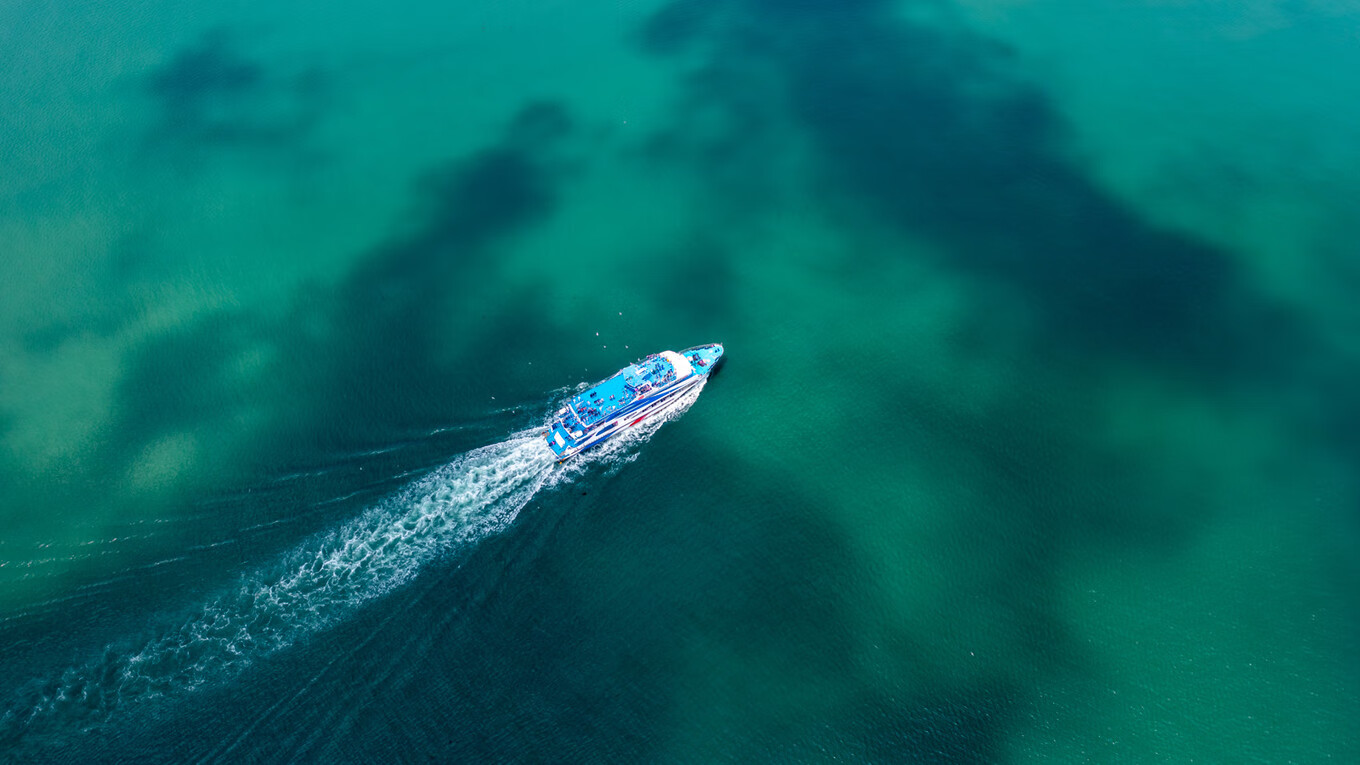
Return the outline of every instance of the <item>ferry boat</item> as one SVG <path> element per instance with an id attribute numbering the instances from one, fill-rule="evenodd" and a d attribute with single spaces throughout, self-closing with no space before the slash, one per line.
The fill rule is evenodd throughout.
<path id="1" fill-rule="evenodd" d="M 692 347 L 681 352 L 665 351 L 652 355 L 624 368 L 614 375 L 567 399 L 554 417 L 549 430 L 544 435 L 559 464 L 582 451 L 599 444 L 652 416 L 668 410 L 687 392 L 706 379 L 723 359 L 724 349 L 720 343 Z"/>

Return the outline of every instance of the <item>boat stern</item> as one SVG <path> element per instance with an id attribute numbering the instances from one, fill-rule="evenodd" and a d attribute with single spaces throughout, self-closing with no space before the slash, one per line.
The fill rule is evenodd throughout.
<path id="1" fill-rule="evenodd" d="M 559 460 L 566 459 L 574 454 L 576 443 L 571 434 L 563 426 L 559 421 L 554 423 L 551 429 L 544 434 L 547 444 L 550 449 Z"/>

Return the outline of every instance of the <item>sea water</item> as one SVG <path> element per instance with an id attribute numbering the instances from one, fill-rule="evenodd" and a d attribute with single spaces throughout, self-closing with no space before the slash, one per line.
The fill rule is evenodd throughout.
<path id="1" fill-rule="evenodd" d="M 1358 464 L 1360 460 L 1360 315 L 1354 308 L 1359 105 L 1355 9 L 1327 2 L 1223 4 L 822 0 L 664 0 L 595 4 L 501 0 L 394 6 L 359 3 L 60 5 L 20 2 L 0 12 L 0 760 L 657 762 L 1346 761 L 1360 757 Z M 560 469 L 536 437 L 557 400 L 651 352 L 723 341 L 729 360 L 682 417 Z"/>

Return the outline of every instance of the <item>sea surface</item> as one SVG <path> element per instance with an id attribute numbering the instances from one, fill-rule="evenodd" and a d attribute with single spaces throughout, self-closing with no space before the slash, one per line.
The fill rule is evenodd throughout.
<path id="1" fill-rule="evenodd" d="M 16 0 L 0 11 L 0 762 L 953 763 L 1360 762 L 1360 5 L 1329 0 L 1092 3 L 1085 0 L 541 0 L 66 3 Z M 557 400 L 648 353 L 722 341 L 728 360 L 682 412 L 560 468 L 537 437 Z"/>

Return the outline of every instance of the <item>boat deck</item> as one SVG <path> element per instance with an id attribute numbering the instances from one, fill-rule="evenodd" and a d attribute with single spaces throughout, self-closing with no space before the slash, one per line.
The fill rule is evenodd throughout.
<path id="1" fill-rule="evenodd" d="M 655 388 L 675 380 L 675 370 L 669 361 L 659 356 L 651 356 L 625 368 L 613 376 L 571 398 L 568 402 L 580 418 L 583 425 L 588 428 L 606 419 Z"/>

